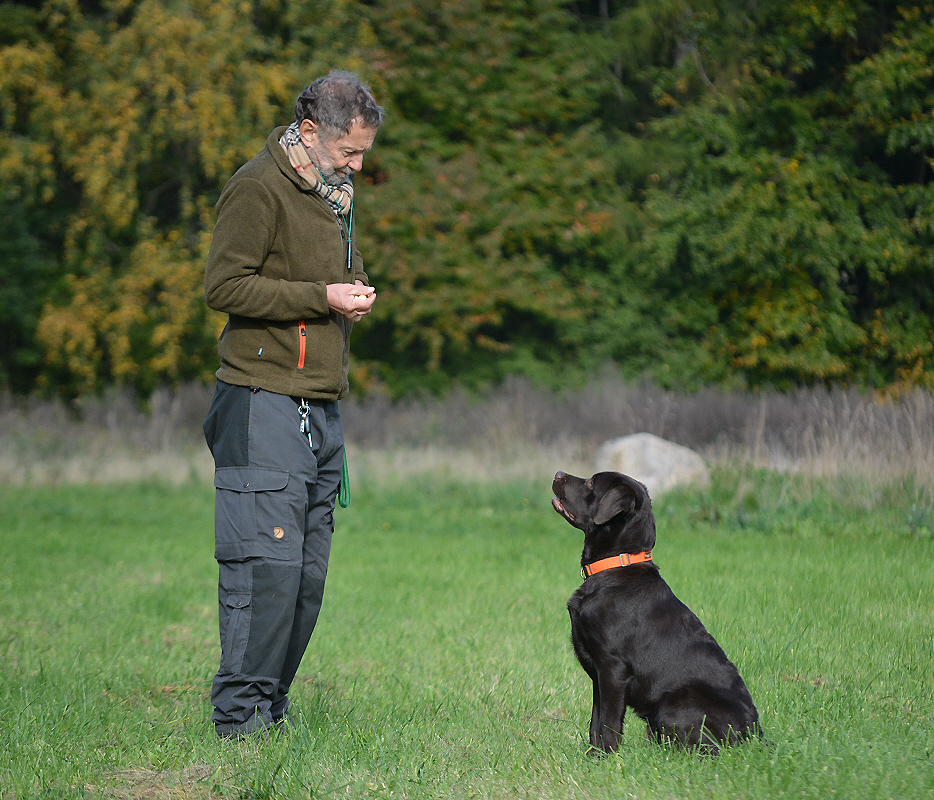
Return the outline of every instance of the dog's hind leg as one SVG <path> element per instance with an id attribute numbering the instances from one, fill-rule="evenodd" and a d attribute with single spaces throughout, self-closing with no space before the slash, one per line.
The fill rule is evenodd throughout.
<path id="1" fill-rule="evenodd" d="M 725 741 L 725 735 L 721 735 L 721 726 L 718 717 L 709 715 L 711 709 L 705 709 L 694 692 L 687 690 L 670 695 L 666 700 L 647 721 L 650 731 L 660 743 L 673 743 L 698 752 L 713 755 L 718 753 L 720 744 Z"/>

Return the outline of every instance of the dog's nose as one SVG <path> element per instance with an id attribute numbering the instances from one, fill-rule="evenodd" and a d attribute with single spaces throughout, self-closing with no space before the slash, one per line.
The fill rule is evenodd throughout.
<path id="1" fill-rule="evenodd" d="M 566 474 L 562 471 L 558 471 L 555 475 L 554 481 L 562 480 L 566 478 Z"/>

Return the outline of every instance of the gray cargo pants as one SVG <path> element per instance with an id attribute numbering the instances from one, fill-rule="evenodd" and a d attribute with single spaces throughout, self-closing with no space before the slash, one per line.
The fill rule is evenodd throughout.
<path id="1" fill-rule="evenodd" d="M 333 512 L 341 475 L 344 436 L 336 402 L 309 401 L 312 442 L 300 430 L 299 399 L 219 382 L 204 427 L 205 437 L 215 459 L 215 554 L 219 567 L 219 623 L 221 650 L 220 667 L 212 684 L 213 721 L 220 736 L 243 735 L 281 722 L 285 717 L 289 702 L 287 694 L 309 641 L 321 606 L 333 530 Z"/>

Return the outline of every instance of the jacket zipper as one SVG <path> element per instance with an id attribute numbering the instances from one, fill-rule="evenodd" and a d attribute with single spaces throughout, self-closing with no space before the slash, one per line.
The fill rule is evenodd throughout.
<path id="1" fill-rule="evenodd" d="M 304 320 L 299 320 L 299 331 L 300 335 L 299 350 L 298 369 L 304 369 L 306 349 L 306 328 Z M 335 219 L 340 231 L 342 240 L 345 239 L 344 229 L 339 220 Z M 349 269 L 353 264 L 348 264 Z M 348 253 L 350 253 L 349 245 L 348 247 Z M 350 254 L 347 259 L 350 261 Z"/>
<path id="2" fill-rule="evenodd" d="M 299 323 L 300 341 L 299 346 L 299 352 L 298 369 L 302 370 L 304 367 L 306 350 L 306 328 L 304 320 L 300 320 Z"/>

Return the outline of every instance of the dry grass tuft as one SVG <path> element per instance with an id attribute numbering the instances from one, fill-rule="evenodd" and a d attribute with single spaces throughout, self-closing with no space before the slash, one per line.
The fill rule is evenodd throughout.
<path id="1" fill-rule="evenodd" d="M 457 393 L 443 400 L 409 401 L 393 404 L 382 398 L 341 404 L 345 427 L 353 446 L 361 452 L 364 468 L 378 476 L 419 472 L 484 477 L 496 463 L 495 476 L 530 477 L 552 474 L 557 469 L 591 471 L 597 448 L 608 439 L 645 431 L 698 451 L 713 466 L 740 466 L 769 469 L 821 478 L 846 475 L 873 483 L 907 480 L 934 491 L 934 396 L 920 390 L 893 401 L 854 391 L 805 389 L 790 393 L 724 393 L 708 390 L 693 394 L 670 393 L 649 385 L 634 386 L 610 377 L 573 392 L 555 393 L 512 379 L 491 398 L 474 398 Z"/>
<path id="2" fill-rule="evenodd" d="M 803 389 L 790 393 L 725 393 L 709 390 L 688 394 L 665 391 L 648 384 L 633 385 L 609 376 L 572 391 L 553 392 L 514 378 L 484 398 L 456 392 L 446 397 L 393 402 L 383 397 L 341 401 L 352 478 L 383 482 L 420 475 L 472 481 L 511 478 L 541 479 L 559 469 L 588 472 L 598 447 L 609 438 L 645 431 L 695 449 L 711 464 L 756 467 L 822 478 L 844 474 L 872 482 L 913 481 L 916 486 L 934 489 L 934 395 L 919 390 L 894 400 L 852 390 Z M 210 480 L 214 466 L 201 436 L 200 425 L 210 404 L 212 388 L 194 384 L 173 392 L 159 390 L 142 407 L 126 394 L 115 391 L 101 398 L 85 398 L 70 406 L 54 401 L 0 397 L 0 481 L 14 484 L 137 481 L 153 478 L 172 483 Z"/>
<path id="3" fill-rule="evenodd" d="M 217 784 L 214 779 L 215 769 L 208 764 L 195 764 L 179 773 L 168 771 L 157 771 L 143 768 L 123 770 L 112 776 L 111 785 L 103 791 L 103 796 L 115 800 L 212 800 L 226 796 L 216 793 Z"/>

